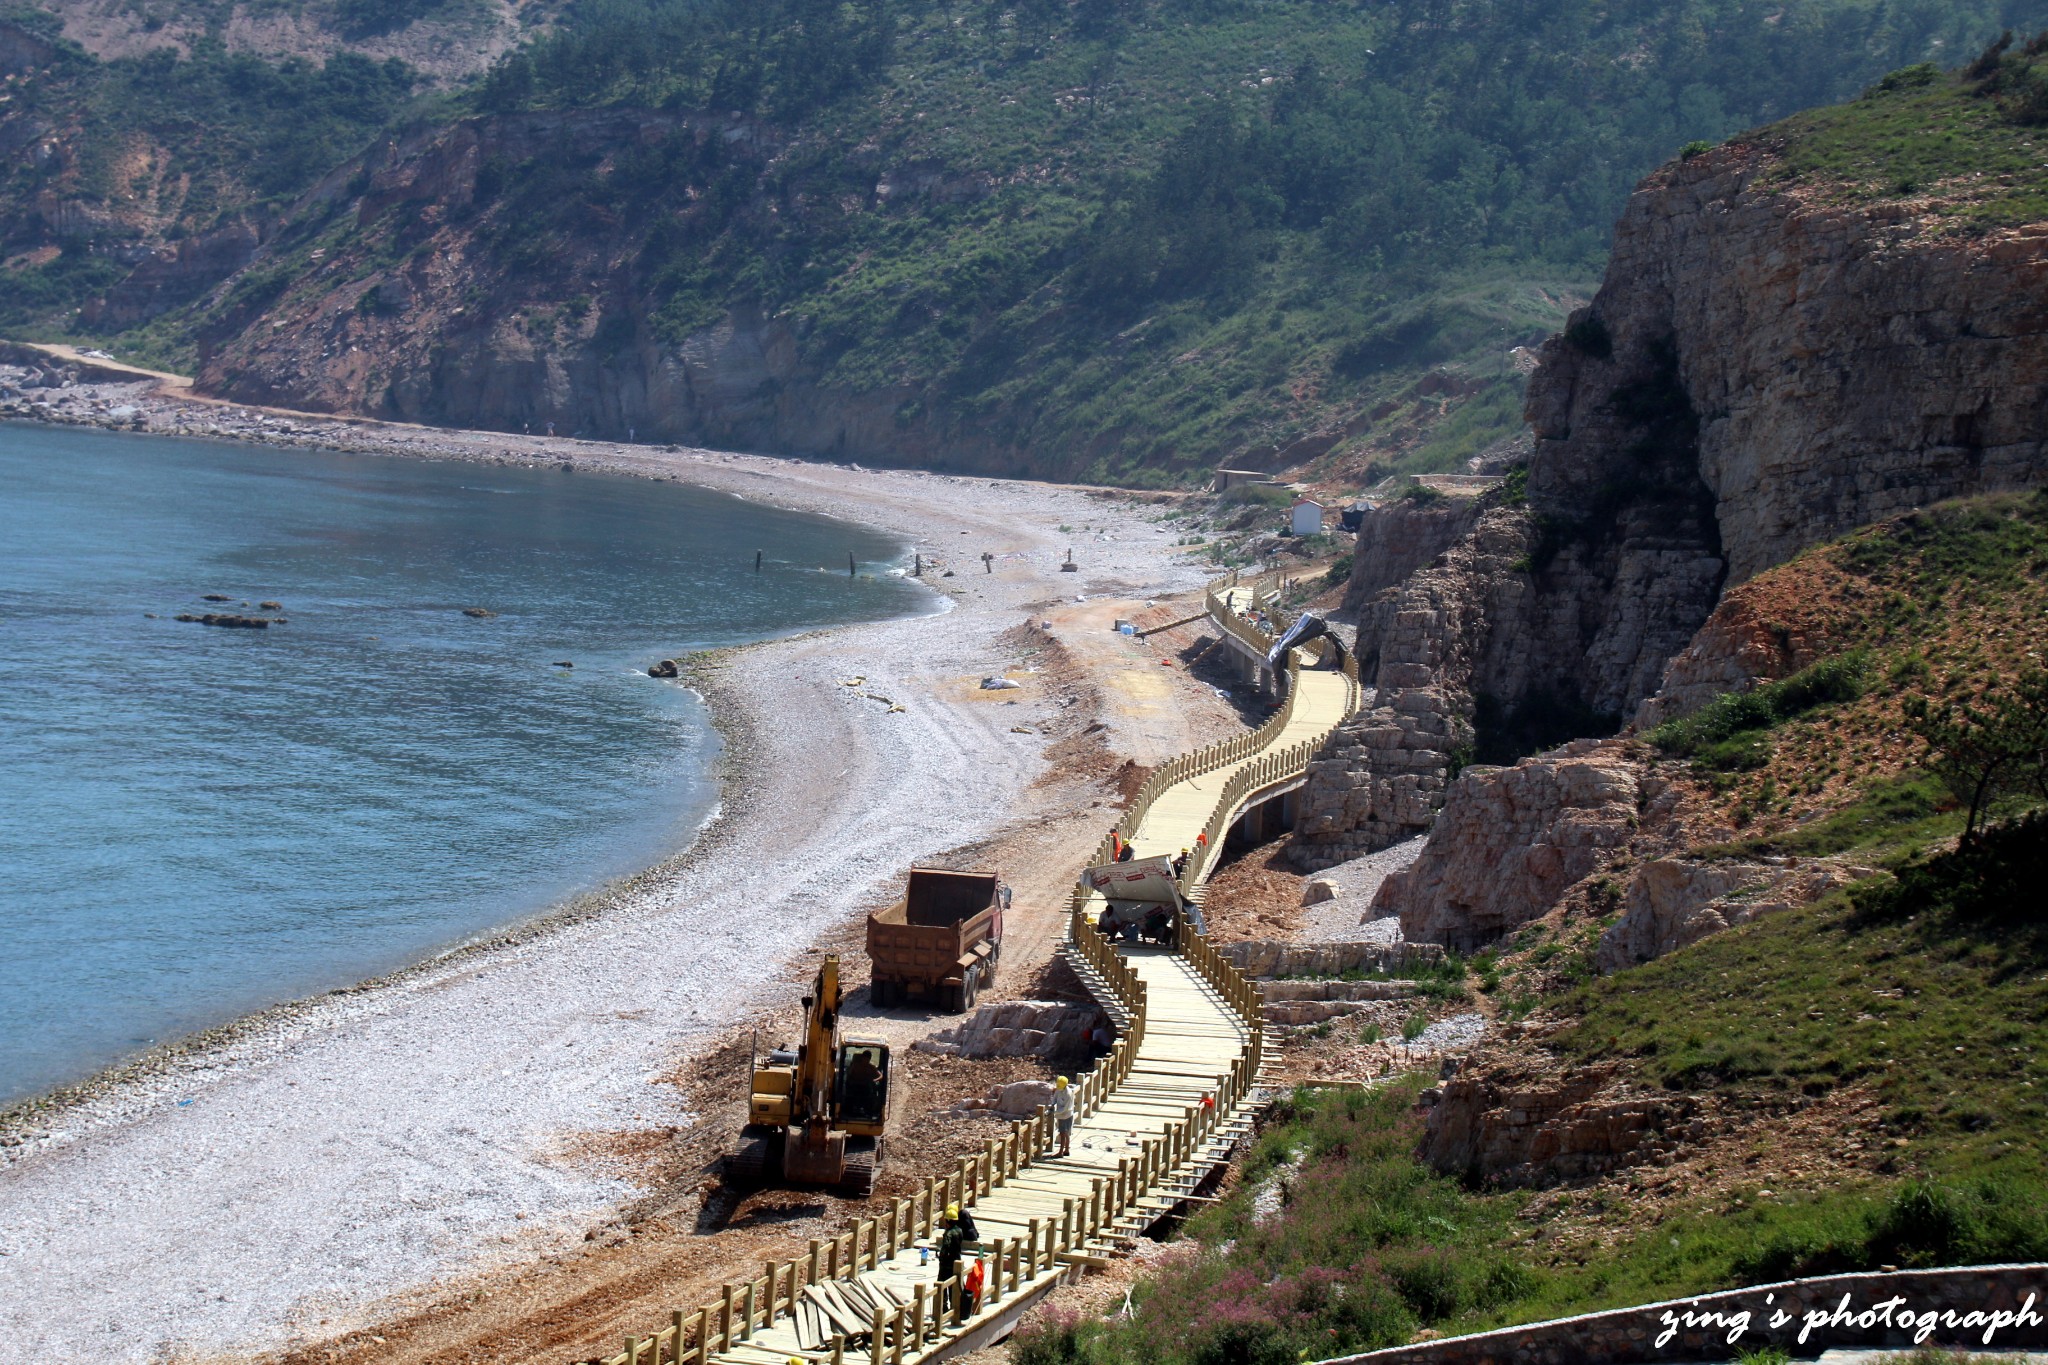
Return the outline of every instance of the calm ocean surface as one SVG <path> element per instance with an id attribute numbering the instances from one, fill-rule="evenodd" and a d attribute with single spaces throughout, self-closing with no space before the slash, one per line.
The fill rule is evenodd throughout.
<path id="1" fill-rule="evenodd" d="M 523 917 L 685 846 L 716 798 L 704 775 L 717 743 L 693 695 L 637 672 L 661 657 L 824 625 L 931 610 L 931 598 L 895 574 L 902 547 L 873 533 L 688 487 L 590 475 L 300 452 L 0 424 L 0 1103 L 81 1077 L 150 1045 L 282 1000 L 352 982 Z M 257 632 L 174 622 L 177 612 L 237 611 L 278 600 L 290 624 Z M 849 549 L 874 577 L 847 578 Z"/>

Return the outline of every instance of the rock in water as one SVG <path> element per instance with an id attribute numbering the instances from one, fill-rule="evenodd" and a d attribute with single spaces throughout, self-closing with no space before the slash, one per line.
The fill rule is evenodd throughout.
<path id="1" fill-rule="evenodd" d="M 649 667 L 648 674 L 651 678 L 662 679 L 673 679 L 678 677 L 680 671 L 676 660 L 670 659 L 664 659 Z"/>
<path id="2" fill-rule="evenodd" d="M 259 609 L 267 611 L 279 611 L 283 610 L 281 602 L 272 600 L 267 600 L 258 603 Z"/>
<path id="3" fill-rule="evenodd" d="M 256 629 L 265 629 L 272 623 L 268 618 L 235 614 L 224 614 L 208 613 L 201 615 L 182 613 L 173 618 L 181 622 L 189 622 L 218 627 Z"/>
<path id="4" fill-rule="evenodd" d="M 204 595 L 202 600 L 212 602 L 227 602 L 233 600 L 229 595 L 214 593 Z"/>
<path id="5" fill-rule="evenodd" d="M 463 608 L 462 615 L 477 619 L 495 619 L 496 613 L 487 609 L 479 607 Z"/>

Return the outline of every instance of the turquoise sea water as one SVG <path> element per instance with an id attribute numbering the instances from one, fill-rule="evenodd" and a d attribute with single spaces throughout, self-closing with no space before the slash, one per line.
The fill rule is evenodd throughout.
<path id="1" fill-rule="evenodd" d="M 82 1077 L 143 1048 L 278 1001 L 350 983 L 528 915 L 685 846 L 716 799 L 703 774 L 717 744 L 692 693 L 638 672 L 660 657 L 823 625 L 930 610 L 930 598 L 894 573 L 902 547 L 870 532 L 681 485 L 591 475 L 294 451 L 0 424 L 0 1103 Z M 259 632 L 174 622 L 177 612 L 284 614 L 290 623 Z M 864 564 L 859 580 L 844 572 L 849 550 Z"/>

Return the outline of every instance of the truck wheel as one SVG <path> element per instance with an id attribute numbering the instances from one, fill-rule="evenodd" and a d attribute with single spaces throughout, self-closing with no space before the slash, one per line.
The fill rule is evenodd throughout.
<path id="1" fill-rule="evenodd" d="M 871 1004 L 877 1008 L 888 1008 L 891 1003 L 888 983 L 879 979 L 871 981 L 870 994 Z"/>

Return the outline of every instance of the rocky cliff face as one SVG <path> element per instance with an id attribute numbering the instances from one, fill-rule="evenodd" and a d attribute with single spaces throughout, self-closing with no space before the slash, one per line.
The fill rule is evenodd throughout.
<path id="1" fill-rule="evenodd" d="M 1526 403 L 1537 444 L 1527 466 L 1524 507 L 1497 493 L 1469 514 L 1383 509 L 1361 529 L 1348 605 L 1358 613 L 1360 658 L 1376 666 L 1376 707 L 1338 733 L 1311 777 L 1297 859 L 1305 867 L 1381 847 L 1430 824 L 1453 759 L 1506 757 L 1574 735 L 1607 733 L 1635 712 L 1650 724 L 1800 660 L 1805 645 L 1733 616 L 1714 639 L 1694 641 L 1725 588 L 1845 531 L 1933 501 L 2048 481 L 2048 225 L 1963 237 L 1909 203 L 1836 207 L 1774 181 L 1775 153 L 1764 145 L 1736 145 L 1670 164 L 1642 183 L 1617 227 L 1612 263 L 1596 299 L 1543 347 Z"/>
<path id="2" fill-rule="evenodd" d="M 1531 499 L 1564 514 L 1631 475 L 1639 457 L 1621 418 L 1644 401 L 1639 385 L 1661 367 L 1669 375 L 1669 403 L 1684 402 L 1695 416 L 1696 470 L 1708 493 L 1734 582 L 1843 532 L 1947 497 L 2036 484 L 2048 477 L 2048 443 L 2039 418 L 2048 389 L 2048 224 L 1973 237 L 1947 231 L 1944 220 L 1912 200 L 1842 208 L 1775 185 L 1772 149 L 1745 143 L 1670 164 L 1643 182 L 1619 225 L 1606 280 L 1591 307 L 1544 347 L 1527 406 L 1539 447 L 1531 468 Z"/>
<path id="3" fill-rule="evenodd" d="M 1510 1053 L 1479 1058 L 1424 1097 L 1429 1107 L 1420 1156 L 1441 1171 L 1496 1185 L 1537 1185 L 1596 1176 L 1621 1168 L 1667 1159 L 1683 1143 L 1707 1136 L 1709 1124 L 1696 1097 L 1640 1094 L 1618 1079 L 1615 1066 L 1589 1066 L 1559 1072 L 1553 1064 Z"/>

